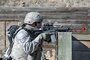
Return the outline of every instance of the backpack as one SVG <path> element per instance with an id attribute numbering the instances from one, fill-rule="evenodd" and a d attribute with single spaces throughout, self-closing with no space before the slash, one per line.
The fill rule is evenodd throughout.
<path id="1" fill-rule="evenodd" d="M 7 30 L 8 33 L 7 34 L 9 42 L 12 42 L 12 39 L 14 39 L 16 35 L 20 30 L 24 28 L 26 24 L 24 24 L 20 26 L 18 25 L 11 25 Z"/>
<path id="2" fill-rule="evenodd" d="M 15 42 L 13 40 L 18 32 L 25 27 L 26 24 L 23 24 L 22 26 L 18 26 L 18 25 L 11 25 L 7 30 L 8 33 L 7 33 L 7 36 L 9 41 L 9 46 L 8 49 L 6 50 L 5 55 L 10 56 L 11 52 L 10 52 L 12 50 L 13 44 Z M 7 57 L 5 56 L 2 58 L 3 60 L 12 60 L 12 58 L 11 57 Z M 10 50 L 11 49 L 11 50 Z M 9 50 L 10 50 L 10 51 Z"/>
<path id="3" fill-rule="evenodd" d="M 15 37 L 14 33 L 18 30 L 20 26 L 16 25 L 11 25 L 7 31 L 8 31 L 8 34 L 7 35 L 12 38 L 14 38 Z"/>
<path id="4" fill-rule="evenodd" d="M 12 60 L 11 57 L 6 57 L 6 55 L 9 56 L 10 56 L 13 45 L 13 40 L 15 36 L 18 32 L 19 31 L 22 29 L 18 29 L 21 27 L 17 25 L 11 25 L 7 30 L 8 34 L 7 32 L 7 36 L 9 41 L 9 46 L 4 55 L 5 55 L 3 58 L 2 60 Z M 16 34 L 16 32 L 17 32 L 17 33 Z M 9 50 L 10 50 L 10 51 L 9 52 Z"/>

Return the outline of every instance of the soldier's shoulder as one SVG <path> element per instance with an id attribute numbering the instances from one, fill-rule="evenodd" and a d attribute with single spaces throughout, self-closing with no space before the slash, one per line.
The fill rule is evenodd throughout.
<path id="1" fill-rule="evenodd" d="M 26 37 L 28 34 L 28 32 L 23 29 L 21 29 L 17 34 L 16 36 L 20 38 Z"/>

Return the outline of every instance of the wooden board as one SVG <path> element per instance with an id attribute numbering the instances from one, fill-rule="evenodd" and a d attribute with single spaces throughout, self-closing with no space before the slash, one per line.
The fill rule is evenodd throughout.
<path id="1" fill-rule="evenodd" d="M 13 7 L 0 7 L 0 20 L 21 20 L 25 17 L 26 13 L 33 11 L 38 12 L 40 12 L 43 16 L 45 19 L 73 19 L 78 18 L 76 19 L 86 18 L 86 16 L 89 20 L 90 18 L 90 8 L 31 8 L 30 7 L 28 8 L 23 7 L 23 8 L 18 7 L 20 8 L 16 7 L 17 8 Z"/>
<path id="2" fill-rule="evenodd" d="M 90 40 L 86 41 L 87 40 L 81 40 L 81 41 L 74 37 L 72 39 L 72 60 L 90 60 Z"/>
<path id="3" fill-rule="evenodd" d="M 72 33 L 70 32 L 59 32 L 58 35 L 58 44 L 57 49 L 58 47 L 57 51 L 58 49 L 57 53 L 57 56 L 58 60 L 72 60 Z"/>
<path id="4" fill-rule="evenodd" d="M 5 49 L 6 42 L 5 37 L 5 22 L 1 21 L 0 22 L 0 59 L 2 57 L 4 49 Z"/>
<path id="5" fill-rule="evenodd" d="M 74 37 L 78 40 L 84 40 L 82 41 L 89 40 L 90 42 L 90 34 L 73 34 L 73 38 Z"/>

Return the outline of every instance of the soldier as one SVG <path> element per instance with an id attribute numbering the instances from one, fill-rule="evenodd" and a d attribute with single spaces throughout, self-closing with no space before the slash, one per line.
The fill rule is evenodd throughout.
<path id="1" fill-rule="evenodd" d="M 49 42 L 51 40 L 50 35 L 51 37 L 51 33 L 49 32 L 42 33 L 40 34 L 36 37 L 34 37 L 34 34 L 30 31 L 33 30 L 39 30 L 41 28 L 42 20 L 43 20 L 42 16 L 39 16 L 41 15 L 37 12 L 32 12 L 28 13 L 25 17 L 24 23 L 26 24 L 26 25 L 23 30 L 22 28 L 16 35 L 14 39 L 14 42 L 11 54 L 10 56 L 11 56 L 13 60 L 45 60 L 44 54 L 42 52 L 42 45 L 43 41 L 45 41 Z"/>

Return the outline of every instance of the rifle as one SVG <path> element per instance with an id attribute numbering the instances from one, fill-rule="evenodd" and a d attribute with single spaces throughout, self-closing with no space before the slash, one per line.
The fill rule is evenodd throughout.
<path id="1" fill-rule="evenodd" d="M 54 27 L 53 24 L 46 24 L 42 26 L 41 30 L 35 30 L 31 31 L 35 34 L 33 35 L 39 35 L 41 33 L 46 32 L 50 31 L 48 32 L 70 32 L 72 30 L 68 27 Z"/>

